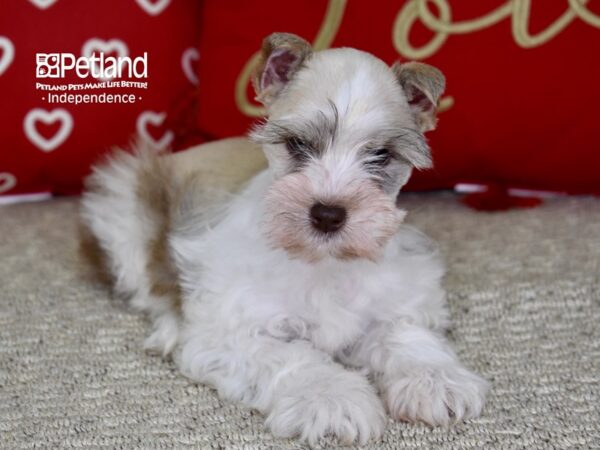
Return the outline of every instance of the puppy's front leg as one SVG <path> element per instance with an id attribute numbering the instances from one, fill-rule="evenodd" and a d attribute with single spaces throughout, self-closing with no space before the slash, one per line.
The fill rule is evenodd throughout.
<path id="1" fill-rule="evenodd" d="M 196 327 L 196 333 L 185 340 L 178 361 L 184 373 L 197 381 L 213 384 L 222 396 L 245 403 L 267 415 L 267 424 L 274 434 L 283 437 L 297 436 L 313 445 L 326 434 L 333 434 L 346 444 L 356 441 L 364 444 L 369 438 L 380 436 L 384 429 L 385 413 L 383 406 L 374 389 L 363 375 L 349 371 L 333 361 L 330 355 L 316 349 L 306 340 L 295 340 L 288 342 L 247 330 L 237 330 L 234 335 L 226 334 L 199 333 Z"/>
<path id="2" fill-rule="evenodd" d="M 405 322 L 396 323 L 379 323 L 374 325 L 362 341 L 349 356 L 351 363 L 368 367 L 373 373 L 393 418 L 401 420 L 422 421 L 432 425 L 447 425 L 454 421 L 458 421 L 475 417 L 481 413 L 489 386 L 486 381 L 463 366 L 443 336 L 425 327 Z"/>

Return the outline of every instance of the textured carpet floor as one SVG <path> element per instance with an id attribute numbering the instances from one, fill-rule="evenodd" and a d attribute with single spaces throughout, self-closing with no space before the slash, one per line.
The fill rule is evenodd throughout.
<path id="1" fill-rule="evenodd" d="M 405 196 L 410 221 L 439 241 L 450 268 L 446 281 L 454 325 L 450 335 L 463 361 L 491 381 L 493 386 L 483 417 L 450 429 L 432 429 L 422 426 L 390 422 L 383 440 L 368 446 L 373 449 L 430 448 L 474 449 L 511 448 L 533 449 L 568 448 L 600 448 L 600 201 L 586 198 L 551 200 L 539 209 L 490 214 L 469 211 L 448 194 Z M 171 362 L 145 354 L 140 346 L 148 326 L 144 319 L 119 306 L 100 283 L 87 279 L 76 251 L 76 201 L 67 199 L 44 203 L 0 207 L 0 448 L 103 448 L 304 449 L 297 441 L 275 439 L 263 429 L 261 415 L 218 399 L 211 389 L 193 384 L 179 374 Z M 323 448 L 333 448 L 331 442 L 324 442 Z"/>

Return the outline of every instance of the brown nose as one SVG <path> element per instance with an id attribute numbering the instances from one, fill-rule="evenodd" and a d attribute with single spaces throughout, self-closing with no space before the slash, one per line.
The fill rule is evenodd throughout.
<path id="1" fill-rule="evenodd" d="M 326 205 L 321 203 L 317 203 L 312 206 L 310 212 L 311 220 L 314 227 L 318 230 L 324 233 L 332 233 L 338 231 L 343 225 L 347 217 L 346 209 L 342 207 L 334 205 Z"/>

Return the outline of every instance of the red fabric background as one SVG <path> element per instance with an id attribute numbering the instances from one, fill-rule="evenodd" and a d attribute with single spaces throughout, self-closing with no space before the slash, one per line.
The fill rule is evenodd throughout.
<path id="1" fill-rule="evenodd" d="M 0 76 L 0 194 L 52 191 L 59 193 L 76 193 L 91 163 L 111 146 L 126 144 L 135 132 L 137 118 L 144 110 L 168 114 L 161 127 L 148 126 L 148 132 L 156 139 L 169 130 L 174 135 L 173 146 L 180 148 L 199 141 L 197 125 L 208 139 L 244 133 L 255 119 L 242 115 L 234 101 L 235 82 L 244 64 L 259 47 L 263 37 L 274 31 L 292 31 L 312 41 L 319 31 L 328 3 L 324 0 L 299 0 L 285 4 L 272 0 L 258 2 L 205 0 L 153 0 L 85 2 L 74 0 L 31 0 L 0 3 L 0 37 L 9 38 L 15 48 L 14 59 Z M 600 95 L 600 31 L 577 18 L 546 44 L 533 48 L 521 48 L 512 36 L 510 17 L 494 25 L 471 34 L 451 35 L 437 53 L 425 60 L 441 68 L 448 77 L 448 95 L 454 98 L 454 106 L 442 114 L 438 130 L 429 134 L 436 166 L 434 170 L 416 174 L 409 185 L 414 189 L 450 187 L 460 181 L 498 186 L 600 194 L 600 134 L 597 130 Z M 149 90 L 130 90 L 144 98 L 133 105 L 50 105 L 42 100 L 44 93 L 35 90 L 35 54 L 39 52 L 70 52 L 79 57 L 83 44 L 93 36 L 104 40 L 119 39 L 127 44 L 131 57 L 149 52 Z M 391 40 L 394 20 L 407 1 L 373 2 L 354 0 L 348 3 L 332 46 L 351 46 L 370 51 L 390 63 L 401 57 Z M 67 110 L 73 118 L 74 128 L 62 144 L 50 152 L 40 151 L 22 130 L 25 116 L 34 108 Z M 567 9 L 566 2 L 548 2 L 533 0 L 528 29 L 534 35 L 545 29 Z M 451 5 L 453 22 L 481 17 L 508 0 L 446 1 Z M 201 63 L 199 69 L 200 92 L 182 71 L 181 57 L 184 50 L 196 46 L 201 32 Z M 413 45 L 425 44 L 433 34 L 419 23 L 410 34 Z M 38 122 L 35 129 L 48 138 L 59 129 L 58 122 L 48 126 Z M 139 5 L 165 5 L 164 10 L 153 16 Z M 589 2 L 597 15 L 600 11 L 597 3 Z M 17 182 L 11 190 L 7 176 Z M 36 4 L 51 3 L 47 8 L 38 8 Z M 196 118 L 195 105 L 202 105 Z M 5 55 L 0 47 L 0 62 Z M 102 92 L 124 92 L 108 89 Z"/>
<path id="2" fill-rule="evenodd" d="M 511 32 L 511 19 L 507 18 L 492 26 L 470 34 L 450 35 L 439 51 L 425 61 L 437 66 L 446 74 L 448 83 L 447 95 L 454 97 L 454 107 L 441 114 L 438 129 L 429 135 L 434 154 L 435 170 L 415 174 L 409 187 L 416 189 L 452 187 L 457 181 L 576 193 L 600 193 L 600 139 L 598 116 L 600 100 L 600 30 L 576 19 L 564 30 L 547 43 L 534 48 L 521 48 L 515 41 Z M 312 42 L 317 33 L 327 6 L 327 1 L 301 0 L 284 3 L 273 0 L 259 2 L 205 0 L 204 6 L 201 47 L 202 53 L 199 126 L 210 137 L 217 138 L 244 133 L 254 120 L 241 114 L 234 100 L 235 82 L 244 64 L 259 47 L 263 36 L 275 31 L 295 32 Z M 356 47 L 373 53 L 389 63 L 403 58 L 394 47 L 391 37 L 394 20 L 406 1 L 378 2 L 355 0 L 347 3 L 342 23 L 332 46 Z M 533 0 L 528 29 L 534 35 L 546 28 L 566 10 L 568 3 Z M 453 22 L 481 17 L 507 1 L 503 0 L 472 1 L 448 1 L 451 5 Z M 411 31 L 411 43 L 425 44 L 433 34 L 420 24 Z"/>
<path id="3" fill-rule="evenodd" d="M 174 133 L 174 146 L 181 146 L 193 136 L 195 112 L 191 101 L 197 88 L 183 73 L 181 59 L 185 49 L 198 46 L 201 3 L 195 0 L 139 1 L 105 0 L 98 2 L 71 0 L 57 0 L 45 9 L 36 6 L 34 1 L 18 1 L 1 1 L 0 6 L 0 36 L 10 39 L 15 49 L 13 61 L 0 76 L 0 192 L 7 186 L 7 173 L 16 178 L 16 187 L 1 193 L 8 194 L 45 191 L 60 193 L 74 193 L 80 189 L 81 180 L 95 160 L 112 145 L 127 144 L 135 132 L 137 118 L 144 111 L 164 112 L 169 115 L 160 127 L 148 126 L 148 133 L 156 139 L 168 130 Z M 49 104 L 42 99 L 46 93 L 36 91 L 36 53 L 69 52 L 80 57 L 82 47 L 91 37 L 105 40 L 120 39 L 128 46 L 130 56 L 138 56 L 148 52 L 148 90 L 104 89 L 97 92 L 131 92 L 143 98 L 134 104 L 91 104 L 85 105 Z M 34 107 L 50 111 L 60 107 L 67 110 L 73 118 L 73 129 L 63 144 L 49 152 L 40 151 L 24 133 L 23 119 Z M 59 122 L 49 125 L 37 124 L 36 129 L 45 137 L 50 137 L 60 128 Z M 159 5 L 163 3 L 167 6 L 157 14 L 151 14 L 142 9 L 142 4 Z M 74 75 L 63 81 L 81 83 L 95 79 L 80 80 Z M 37 81 L 51 83 L 50 78 Z M 0 48 L 0 59 L 4 54 Z"/>

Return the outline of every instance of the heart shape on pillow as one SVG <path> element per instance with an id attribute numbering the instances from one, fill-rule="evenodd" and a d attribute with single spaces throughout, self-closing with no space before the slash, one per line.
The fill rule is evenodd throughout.
<path id="1" fill-rule="evenodd" d="M 198 61 L 200 57 L 199 51 L 195 48 L 188 48 L 183 52 L 181 60 L 182 69 L 187 79 L 195 86 L 199 84 L 199 80 L 193 67 L 193 63 Z"/>
<path id="2" fill-rule="evenodd" d="M 40 9 L 46 9 L 54 4 L 57 0 L 29 0 L 30 2 Z"/>
<path id="3" fill-rule="evenodd" d="M 16 178 L 13 174 L 6 172 L 0 172 L 0 194 L 1 194 L 10 190 L 15 187 L 17 183 Z"/>
<path id="4" fill-rule="evenodd" d="M 160 127 L 164 122 L 166 118 L 166 112 L 157 113 L 152 111 L 145 111 L 139 115 L 136 124 L 136 128 L 139 135 L 144 141 L 156 148 L 161 149 L 168 147 L 174 137 L 173 132 L 169 130 L 164 132 L 164 133 L 161 137 L 157 139 L 152 136 L 148 128 L 149 123 L 155 127 Z"/>
<path id="5" fill-rule="evenodd" d="M 138 4 L 144 11 L 150 15 L 159 15 L 169 4 L 171 0 L 135 0 Z"/>
<path id="6" fill-rule="evenodd" d="M 24 123 L 24 132 L 28 139 L 39 149 L 44 152 L 50 152 L 54 150 L 64 143 L 71 133 L 73 128 L 73 120 L 71 114 L 64 109 L 60 108 L 49 111 L 39 108 L 34 108 L 25 116 Z M 53 136 L 49 138 L 42 135 L 39 131 L 36 125 L 40 122 L 47 124 L 52 124 L 59 121 L 59 128 L 55 131 Z"/>
<path id="7" fill-rule="evenodd" d="M 0 36 L 0 47 L 3 51 L 0 57 L 0 75 L 2 75 L 8 68 L 12 62 L 14 58 L 14 46 L 11 41 L 11 40 L 3 36 Z"/>
<path id="8" fill-rule="evenodd" d="M 118 39 L 104 40 L 97 38 L 92 38 L 85 42 L 82 48 L 82 56 L 90 57 L 96 54 L 116 53 L 117 57 L 125 57 L 129 55 L 129 51 L 127 45 L 122 41 Z M 106 81 L 112 79 L 111 77 L 97 77 L 100 79 Z M 94 71 L 99 72 L 99 68 L 97 64 L 94 64 Z"/>

